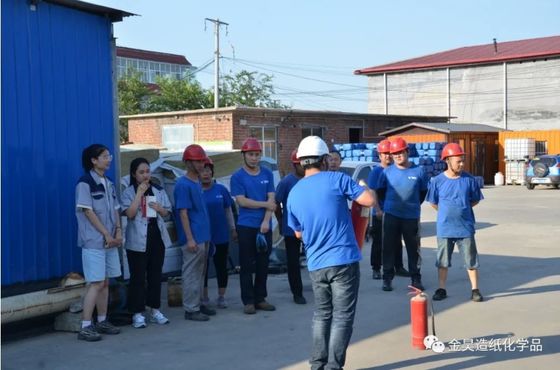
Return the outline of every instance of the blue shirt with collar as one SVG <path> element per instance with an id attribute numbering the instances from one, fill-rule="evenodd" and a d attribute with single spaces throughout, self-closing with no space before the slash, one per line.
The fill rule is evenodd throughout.
<path id="1" fill-rule="evenodd" d="M 260 167 L 259 171 L 256 175 L 249 174 L 243 166 L 231 176 L 231 193 L 233 197 L 244 196 L 248 199 L 264 202 L 268 201 L 268 193 L 275 193 L 274 184 L 274 180 L 272 172 L 268 169 L 264 167 Z M 247 208 L 239 206 L 239 215 L 237 225 L 255 228 L 259 228 L 264 218 L 266 212 L 266 208 Z M 271 228 L 271 220 L 268 227 Z"/>
<path id="2" fill-rule="evenodd" d="M 203 194 L 202 187 L 199 181 L 194 181 L 182 175 L 176 182 L 174 191 L 175 207 L 175 213 L 178 239 L 180 244 L 184 245 L 187 241 L 180 217 L 180 210 L 185 209 L 187 210 L 191 231 L 194 239 L 197 244 L 201 244 L 210 241 L 210 226 L 207 208 L 203 198 Z"/>

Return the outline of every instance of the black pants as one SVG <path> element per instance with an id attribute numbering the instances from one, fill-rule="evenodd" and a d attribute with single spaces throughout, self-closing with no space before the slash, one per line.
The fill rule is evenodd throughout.
<path id="1" fill-rule="evenodd" d="M 294 236 L 285 236 L 284 239 L 285 243 L 287 260 L 288 278 L 291 291 L 293 295 L 299 297 L 303 295 L 303 288 L 302 284 L 300 262 L 299 262 L 301 242 Z"/>
<path id="2" fill-rule="evenodd" d="M 383 221 L 375 216 L 373 216 L 372 219 L 371 235 L 372 239 L 372 247 L 370 257 L 370 263 L 373 270 L 379 271 L 381 267 L 382 263 L 382 241 Z M 395 269 L 404 267 L 403 264 L 403 256 L 402 251 L 403 249 L 402 244 L 395 250 L 395 258 L 394 265 Z"/>
<path id="3" fill-rule="evenodd" d="M 221 244 L 215 244 L 215 253 L 213 257 L 213 262 L 215 267 L 217 280 L 218 288 L 226 288 L 228 283 L 228 273 L 227 269 L 228 255 L 229 243 L 225 243 Z M 204 283 L 204 287 L 208 287 L 208 265 L 209 261 L 208 259 Z"/>
<path id="4" fill-rule="evenodd" d="M 256 236 L 260 229 L 242 226 L 238 226 L 237 230 L 239 245 L 240 279 L 241 295 L 243 305 L 252 304 L 256 304 L 264 301 L 267 296 L 267 282 L 269 259 L 272 243 L 272 235 L 271 231 L 265 234 L 268 246 L 267 252 L 257 252 L 256 243 Z M 253 272 L 255 276 L 253 282 Z"/>
<path id="5" fill-rule="evenodd" d="M 408 265 L 412 280 L 416 280 L 421 278 L 420 271 L 421 262 L 420 249 L 419 224 L 419 219 L 407 219 L 401 218 L 385 213 L 383 220 L 383 231 L 382 235 L 383 243 L 383 280 L 391 280 L 394 278 L 395 270 L 396 250 L 402 250 L 401 238 L 404 240 L 408 258 Z"/>
<path id="6" fill-rule="evenodd" d="M 129 266 L 130 276 L 128 291 L 128 308 L 130 312 L 136 313 L 144 311 L 146 305 L 152 308 L 158 309 L 161 304 L 161 290 L 162 270 L 165 254 L 165 249 L 158 226 L 150 223 L 148 227 L 146 251 L 142 252 L 127 250 L 127 257 Z"/>

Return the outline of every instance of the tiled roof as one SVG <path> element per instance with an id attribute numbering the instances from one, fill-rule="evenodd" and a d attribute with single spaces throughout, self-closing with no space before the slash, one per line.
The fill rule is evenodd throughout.
<path id="1" fill-rule="evenodd" d="M 479 124 L 474 124 L 466 123 L 462 124 L 458 123 L 436 123 L 414 122 L 379 133 L 380 136 L 384 136 L 391 135 L 409 128 L 415 127 L 427 129 L 436 131 L 448 134 L 454 132 L 500 132 L 504 130 L 494 126 Z"/>
<path id="2" fill-rule="evenodd" d="M 448 67 L 478 64 L 482 64 L 499 63 L 507 61 L 541 59 L 548 57 L 560 57 L 560 36 L 551 36 L 547 37 L 505 42 L 492 43 L 483 45 L 464 47 L 398 62 L 377 66 L 356 70 L 353 74 L 373 74 L 389 72 L 397 72 Z"/>
<path id="3" fill-rule="evenodd" d="M 150 61 L 176 64 L 188 66 L 191 66 L 191 64 L 184 56 L 175 54 L 164 53 L 124 47 L 117 46 L 117 56 L 121 57 L 139 59 Z"/>

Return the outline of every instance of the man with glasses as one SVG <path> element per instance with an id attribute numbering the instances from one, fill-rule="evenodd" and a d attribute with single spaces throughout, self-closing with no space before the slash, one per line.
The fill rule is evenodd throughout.
<path id="1" fill-rule="evenodd" d="M 378 192 L 385 195 L 383 223 L 383 283 L 382 290 L 387 291 L 393 291 L 392 283 L 395 273 L 395 258 L 397 248 L 401 248 L 401 238 L 404 239 L 408 257 L 408 266 L 412 281 L 411 285 L 420 290 L 424 290 L 421 280 L 420 268 L 421 264 L 419 227 L 420 217 L 420 205 L 424 201 L 427 191 L 428 179 L 423 169 L 409 161 L 409 152 L 408 145 L 405 140 L 399 137 L 392 141 L 390 147 L 390 152 L 393 158 L 394 165 L 386 168 L 380 176 L 378 188 Z"/>

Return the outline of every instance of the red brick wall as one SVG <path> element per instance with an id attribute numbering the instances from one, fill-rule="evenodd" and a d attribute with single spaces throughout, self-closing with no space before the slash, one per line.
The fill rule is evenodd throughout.
<path id="1" fill-rule="evenodd" d="M 158 146 L 162 146 L 162 131 L 161 127 L 165 125 L 182 124 L 189 124 L 193 125 L 194 137 L 194 142 L 211 141 L 231 141 L 232 135 L 232 127 L 231 114 L 180 114 L 173 116 L 132 118 L 128 120 L 129 141 L 138 144 L 149 144 Z"/>
<path id="2" fill-rule="evenodd" d="M 278 155 L 279 165 L 282 175 L 292 170 L 290 158 L 291 151 L 297 147 L 302 138 L 302 128 L 319 127 L 323 128 L 324 139 L 331 148 L 333 143 L 344 143 L 349 142 L 349 128 L 360 128 L 360 142 L 377 142 L 381 140 L 377 133 L 412 122 L 446 122 L 444 117 L 423 117 L 380 115 L 348 114 L 332 112 L 295 111 L 287 110 L 249 108 L 233 108 L 229 109 L 221 108 L 218 112 L 211 110 L 206 110 L 185 112 L 170 116 L 146 117 L 129 119 L 129 138 L 131 142 L 157 145 L 161 145 L 161 126 L 172 124 L 194 124 L 194 142 L 215 141 L 231 141 L 234 149 L 240 149 L 243 142 L 249 135 L 249 127 L 254 126 L 263 126 L 276 127 L 278 134 Z"/>

